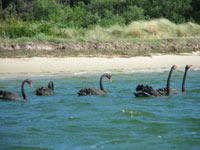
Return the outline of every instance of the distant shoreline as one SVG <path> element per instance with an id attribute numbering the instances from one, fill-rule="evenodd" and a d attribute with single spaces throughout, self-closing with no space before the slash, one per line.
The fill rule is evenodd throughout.
<path id="1" fill-rule="evenodd" d="M 155 69 L 157 68 L 162 69 L 166 69 L 171 67 L 171 65 L 176 64 L 180 66 L 180 68 L 184 68 L 188 64 L 192 64 L 194 68 L 200 68 L 200 52 L 196 52 L 194 53 L 185 54 L 179 55 L 154 55 L 151 57 L 142 57 L 120 58 L 119 57 L 113 58 L 91 57 L 76 57 L 54 58 L 41 57 L 25 58 L 0 58 L 0 75 L 4 75 L 7 74 L 11 75 L 22 74 L 30 74 L 55 73 L 62 73 L 85 72 L 103 72 L 115 70 L 123 70 L 146 69 Z"/>
<path id="2" fill-rule="evenodd" d="M 123 57 L 129 58 L 139 56 L 149 56 L 153 55 L 157 53 L 163 54 L 176 55 L 183 53 L 190 53 L 200 51 L 200 38 L 182 38 L 176 39 L 170 38 L 172 39 L 139 39 L 135 41 L 103 41 L 99 42 L 95 41 L 81 42 L 68 42 L 64 43 L 42 42 L 33 42 L 11 43 L 0 43 L 0 58 L 22 58 L 45 57 L 54 57 L 58 58 L 71 57 Z"/>

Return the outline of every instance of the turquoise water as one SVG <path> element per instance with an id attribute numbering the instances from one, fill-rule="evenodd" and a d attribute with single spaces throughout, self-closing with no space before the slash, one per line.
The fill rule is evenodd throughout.
<path id="1" fill-rule="evenodd" d="M 186 84 L 187 94 L 173 95 L 169 97 L 151 98 L 136 98 L 132 95 L 138 83 L 150 84 L 155 88 L 164 87 L 166 84 L 166 79 L 168 74 L 168 70 L 151 70 L 132 72 L 111 72 L 113 82 L 111 83 L 106 79 L 104 79 L 104 88 L 110 93 L 106 96 L 92 96 L 80 97 L 76 94 L 81 88 L 88 87 L 99 87 L 99 79 L 100 73 L 93 73 L 95 74 L 86 73 L 47 75 L 38 75 L 4 76 L 0 76 L 0 90 L 8 90 L 20 94 L 20 86 L 23 79 L 28 78 L 33 81 L 33 89 L 26 85 L 25 88 L 29 101 L 25 103 L 0 101 L 0 149 L 6 150 L 19 149 L 43 149 L 76 150 L 90 150 L 94 149 L 119 150 L 147 150 L 151 149 L 176 150 L 200 150 L 200 70 L 194 69 L 189 71 Z M 54 81 L 55 87 L 55 94 L 51 96 L 41 97 L 35 95 L 35 89 L 41 86 L 46 86 L 49 80 Z M 173 75 L 171 86 L 180 90 L 183 74 L 183 70 L 176 70 Z"/>

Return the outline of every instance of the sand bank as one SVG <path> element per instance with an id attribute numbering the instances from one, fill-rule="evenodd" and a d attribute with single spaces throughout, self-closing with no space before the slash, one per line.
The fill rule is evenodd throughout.
<path id="1" fill-rule="evenodd" d="M 168 68 L 172 65 L 175 64 L 179 65 L 181 69 L 187 64 L 192 64 L 194 68 L 200 68 L 200 57 L 199 52 L 198 54 L 182 55 L 157 55 L 150 57 L 143 57 L 121 58 L 106 58 L 94 57 L 90 58 L 82 57 L 57 58 L 27 58 L 5 59 L 7 58 L 0 59 L 0 74 L 29 74 L 52 73 L 56 73 L 63 72 L 61 73 L 69 72 L 67 73 L 76 72 L 85 72 L 83 71 L 92 72 L 102 72 L 114 70 L 126 70 L 145 69 Z"/>

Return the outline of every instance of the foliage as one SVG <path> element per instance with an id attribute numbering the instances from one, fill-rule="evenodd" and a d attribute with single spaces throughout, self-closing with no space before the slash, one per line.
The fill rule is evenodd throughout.
<path id="1" fill-rule="evenodd" d="M 2 14 L 3 18 L 9 18 L 10 16 L 14 17 L 18 16 L 24 20 L 33 21 L 42 21 L 42 20 L 62 23 L 69 27 L 80 27 L 87 28 L 96 25 L 108 26 L 116 24 L 128 24 L 133 21 L 139 20 L 159 18 L 165 18 L 176 23 L 181 23 L 192 20 L 200 24 L 199 11 L 199 7 L 200 5 L 199 0 L 135 0 L 74 0 L 0 0 L 0 15 Z"/>
<path id="2" fill-rule="evenodd" d="M 33 11 L 32 15 L 34 16 L 34 20 L 42 20 L 49 21 L 60 22 L 62 20 L 64 13 L 63 8 L 62 10 L 62 5 L 61 5 L 57 3 L 53 0 L 36 0 L 33 10 Z"/>
<path id="3" fill-rule="evenodd" d="M 1 37 L 10 38 L 28 37 L 31 37 L 37 34 L 37 30 L 33 29 L 35 28 L 30 28 L 30 24 L 27 22 L 25 22 L 19 19 L 15 18 L 10 18 L 12 19 L 6 19 L 4 23 L 3 21 L 0 25 L 0 33 Z"/>
<path id="4" fill-rule="evenodd" d="M 30 23 L 21 20 L 17 18 L 10 18 L 12 19 L 7 19 L 3 22 L 0 22 L 0 38 L 11 39 L 21 38 L 27 40 L 25 37 L 31 38 L 35 41 L 46 41 L 44 40 L 53 41 L 111 41 L 122 41 L 138 39 L 151 39 L 174 38 L 192 38 L 190 37 L 200 38 L 200 25 L 191 22 L 180 24 L 176 24 L 166 19 L 156 19 L 148 21 L 136 21 L 132 22 L 128 25 L 120 26 L 122 25 L 114 25 L 110 27 L 104 27 L 98 26 L 89 29 L 83 28 L 74 28 L 64 27 L 63 24 L 55 23 L 51 23 L 44 21 L 30 24 Z"/>
<path id="5" fill-rule="evenodd" d="M 78 32 L 83 28 L 89 30 L 95 29 L 96 27 L 111 28 L 116 25 L 130 28 L 135 21 L 146 21 L 158 18 L 165 18 L 168 20 L 178 24 L 190 22 L 196 23 L 200 23 L 200 11 L 199 9 L 200 5 L 199 0 L 0 0 L 0 37 L 14 38 L 23 37 L 32 37 L 38 34 L 44 34 L 48 36 L 54 36 L 64 38 L 72 39 L 77 36 L 71 35 L 67 31 L 72 29 Z M 135 27 L 129 32 L 121 34 L 121 30 L 112 31 L 112 35 L 128 35 L 131 37 L 145 37 L 151 33 L 158 36 L 159 30 L 161 30 L 160 26 L 164 26 L 166 29 L 166 34 L 174 34 L 174 29 L 170 27 L 177 25 L 167 23 L 169 26 L 155 24 L 150 25 L 151 27 L 144 28 L 141 30 Z M 175 30 L 180 36 L 187 36 L 188 34 L 182 32 L 182 25 L 179 30 Z M 81 36 L 85 35 L 86 31 L 82 29 Z M 141 25 L 143 28 L 145 25 Z"/>
<path id="6" fill-rule="evenodd" d="M 192 17 L 193 16 L 188 17 L 189 14 L 186 12 L 188 12 L 192 9 L 191 5 L 191 1 L 193 0 L 149 0 L 151 1 L 147 1 L 143 7 L 145 11 L 145 14 L 150 16 L 150 18 L 160 18 L 160 17 L 169 19 L 171 21 L 178 23 L 182 23 L 186 21 L 188 19 Z"/>
<path id="7" fill-rule="evenodd" d="M 125 20 L 125 23 L 128 24 L 132 21 L 135 20 L 144 20 L 145 18 L 144 14 L 144 10 L 143 9 L 136 6 L 128 6 L 126 10 L 123 12 L 123 16 Z"/>

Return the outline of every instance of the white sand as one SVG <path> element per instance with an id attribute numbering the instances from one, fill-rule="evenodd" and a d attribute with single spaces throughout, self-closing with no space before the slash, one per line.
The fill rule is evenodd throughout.
<path id="1" fill-rule="evenodd" d="M 188 64 L 192 64 L 194 68 L 200 68 L 200 57 L 199 52 L 195 54 L 185 55 L 160 55 L 149 57 L 143 57 L 121 58 L 97 58 L 99 57 L 92 58 L 80 57 L 58 58 L 27 58 L 5 59 L 7 58 L 0 59 L 0 75 L 5 74 L 32 74 L 49 73 L 70 72 L 68 73 L 85 71 L 90 72 L 101 72 L 113 70 L 126 70 L 143 69 L 166 68 L 170 68 L 172 64 L 176 64 L 180 66 L 180 68 L 184 68 Z"/>

